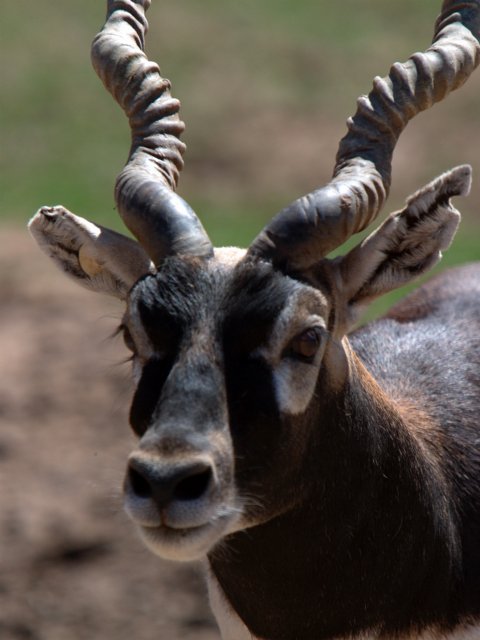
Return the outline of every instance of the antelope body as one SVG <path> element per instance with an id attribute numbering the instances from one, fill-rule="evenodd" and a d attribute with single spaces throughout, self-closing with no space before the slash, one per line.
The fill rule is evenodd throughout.
<path id="1" fill-rule="evenodd" d="M 29 226 L 40 246 L 68 274 L 88 288 L 125 299 L 126 309 L 121 328 L 132 355 L 136 386 L 129 420 L 140 442 L 129 458 L 124 488 L 126 509 L 147 545 L 159 555 L 179 561 L 205 559 L 212 605 L 225 640 L 327 640 L 380 638 L 472 640 L 480 636 L 480 265 L 470 265 L 439 275 L 395 306 L 385 317 L 349 334 L 361 309 L 373 299 L 432 268 L 452 240 L 460 217 L 449 198 L 469 192 L 470 167 L 456 167 L 417 192 L 370 236 L 344 256 L 330 260 L 327 253 L 375 219 L 388 193 L 392 149 L 409 119 L 462 84 L 479 62 L 480 2 L 444 1 L 431 48 L 402 65 L 394 64 L 387 79 L 376 79 L 369 97 L 362 97 L 339 148 L 332 182 L 282 210 L 247 249 L 214 249 L 194 212 L 174 191 L 183 151 L 177 101 L 170 96 L 170 85 L 143 53 L 148 0 L 110 0 L 106 25 L 93 42 L 94 67 L 130 119 L 132 143 L 129 161 L 117 180 L 116 199 L 119 211 L 139 243 L 73 215 L 61 206 L 41 208 Z"/>

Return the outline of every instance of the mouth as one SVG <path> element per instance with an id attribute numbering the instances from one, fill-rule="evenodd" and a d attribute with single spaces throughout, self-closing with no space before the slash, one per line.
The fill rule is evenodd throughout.
<path id="1" fill-rule="evenodd" d="M 212 548 L 224 537 L 236 529 L 240 514 L 236 512 L 232 512 L 219 515 L 214 519 L 197 526 L 178 528 L 163 524 L 156 526 L 136 525 L 141 537 L 146 546 L 155 554 L 165 559 L 188 562 L 203 559 Z"/>

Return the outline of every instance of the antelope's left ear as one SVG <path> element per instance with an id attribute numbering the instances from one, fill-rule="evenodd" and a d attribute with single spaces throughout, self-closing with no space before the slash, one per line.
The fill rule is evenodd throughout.
<path id="1" fill-rule="evenodd" d="M 125 299 L 131 287 L 142 276 L 155 270 L 154 266 L 147 254 L 138 243 L 116 232 L 90 222 L 72 213 L 61 206 L 41 208 L 30 221 L 29 230 L 40 247 L 55 263 L 64 272 L 84 287 L 97 292 L 109 294 L 121 299 Z"/>
<path id="2" fill-rule="evenodd" d="M 356 316 L 361 307 L 377 297 L 407 283 L 433 267 L 442 258 L 442 251 L 448 248 L 457 229 L 460 219 L 460 213 L 450 204 L 450 197 L 460 195 L 468 195 L 471 183 L 471 166 L 463 165 L 445 173 L 418 191 L 409 198 L 404 209 L 389 216 L 384 223 L 360 244 L 339 260 L 335 266 L 339 273 L 342 290 L 352 316 Z"/>

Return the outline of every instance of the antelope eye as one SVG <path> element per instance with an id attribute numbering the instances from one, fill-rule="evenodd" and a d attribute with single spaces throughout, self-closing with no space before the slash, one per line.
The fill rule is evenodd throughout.
<path id="1" fill-rule="evenodd" d="M 134 341 L 129 330 L 126 326 L 122 326 L 122 331 L 123 339 L 124 343 L 128 350 L 129 350 L 135 353 L 136 350 Z"/>
<path id="2" fill-rule="evenodd" d="M 310 363 L 317 353 L 321 342 L 321 334 L 319 328 L 310 328 L 298 335 L 290 342 L 289 353 L 292 356 Z"/>

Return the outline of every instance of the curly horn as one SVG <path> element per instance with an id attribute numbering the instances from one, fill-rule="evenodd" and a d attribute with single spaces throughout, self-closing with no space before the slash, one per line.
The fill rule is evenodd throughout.
<path id="1" fill-rule="evenodd" d="M 170 82 L 162 77 L 158 66 L 147 58 L 144 52 L 144 40 L 148 25 L 145 15 L 151 0 L 108 0 L 106 24 L 92 42 L 92 61 L 97 74 L 128 117 L 132 136 L 132 143 L 127 164 L 117 178 L 115 192 L 117 207 L 125 223 L 157 265 L 168 255 L 183 254 L 208 258 L 213 252 L 211 243 L 197 216 L 185 201 L 174 192 L 183 161 L 184 145 L 179 138 L 185 126 L 178 116 L 180 103 L 170 95 Z"/>
<path id="2" fill-rule="evenodd" d="M 480 62 L 480 1 L 464 2 L 456 0 L 444 0 L 441 16 L 437 20 L 433 43 L 426 52 L 413 54 L 405 64 L 395 63 L 386 78 L 375 78 L 371 94 L 358 98 L 356 114 L 347 121 L 348 133 L 340 142 L 332 179 L 328 185 L 297 200 L 274 217 L 249 247 L 249 255 L 269 260 L 280 268 L 299 270 L 309 267 L 354 234 L 364 229 L 375 219 L 386 199 L 390 187 L 392 155 L 399 136 L 411 118 L 444 98 L 451 91 L 461 86 Z"/>

